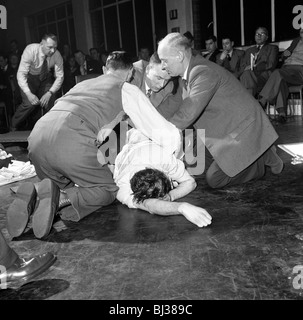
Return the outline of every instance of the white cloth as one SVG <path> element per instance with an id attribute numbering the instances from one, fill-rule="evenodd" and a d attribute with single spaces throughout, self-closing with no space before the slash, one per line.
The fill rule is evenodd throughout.
<path id="1" fill-rule="evenodd" d="M 139 88 L 134 85 L 124 82 L 122 89 L 122 102 L 124 111 L 131 119 L 136 129 L 140 130 L 143 134 L 158 144 L 162 146 L 169 152 L 178 154 L 181 148 L 181 131 L 174 125 L 165 119 L 154 107 L 150 101 Z"/>
<path id="2" fill-rule="evenodd" d="M 157 169 L 163 172 L 173 181 L 177 181 L 182 177 L 183 177 L 186 170 L 183 162 L 177 159 L 171 152 L 152 141 L 135 129 L 131 129 L 127 135 L 127 143 L 123 148 L 116 158 L 115 162 L 114 177 L 115 182 L 119 188 L 117 195 L 117 199 L 122 203 L 126 205 L 130 208 L 136 208 L 136 204 L 134 203 L 130 184 L 130 180 L 135 173 L 146 168 L 152 168 Z"/>
<path id="3" fill-rule="evenodd" d="M 9 167 L 4 167 L 0 169 L 0 186 L 3 185 L 22 180 L 35 176 L 36 174 L 34 166 L 28 161 L 29 162 L 25 162 L 14 160 L 11 161 L 13 162 L 7 166 Z"/>
<path id="4" fill-rule="evenodd" d="M 18 83 L 23 92 L 27 93 L 31 91 L 30 90 L 27 81 L 28 74 L 35 75 L 39 75 L 46 55 L 43 54 L 41 44 L 35 43 L 27 46 L 24 51 L 22 55 L 18 71 L 17 76 Z M 63 59 L 58 49 L 52 56 L 47 58 L 48 64 L 48 69 L 54 68 L 54 72 L 56 79 L 49 91 L 55 92 L 59 90 L 64 80 Z"/>

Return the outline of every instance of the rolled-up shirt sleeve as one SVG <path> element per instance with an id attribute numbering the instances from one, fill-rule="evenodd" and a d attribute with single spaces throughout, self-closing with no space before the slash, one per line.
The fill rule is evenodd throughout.
<path id="1" fill-rule="evenodd" d="M 56 79 L 55 80 L 51 88 L 50 87 L 50 91 L 55 92 L 59 90 L 61 88 L 64 78 L 63 59 L 61 55 L 57 50 L 53 56 L 54 58 L 54 74 Z"/>
<path id="2" fill-rule="evenodd" d="M 22 59 L 21 59 L 17 74 L 17 80 L 20 87 L 23 92 L 26 93 L 31 92 L 28 85 L 27 81 L 27 77 L 30 69 L 32 58 L 33 60 L 33 52 L 29 50 L 26 48 L 23 53 L 22 55 Z"/>
<path id="3" fill-rule="evenodd" d="M 122 89 L 122 102 L 125 113 L 129 116 L 136 128 L 149 138 L 172 153 L 180 151 L 181 146 L 181 132 L 176 126 L 165 119 L 154 107 L 149 100 L 138 87 L 128 83 L 124 83 Z"/>

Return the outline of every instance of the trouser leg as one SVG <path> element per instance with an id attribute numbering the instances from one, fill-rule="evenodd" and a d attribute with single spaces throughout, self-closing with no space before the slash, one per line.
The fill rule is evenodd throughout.
<path id="1" fill-rule="evenodd" d="M 41 108 L 41 105 L 32 105 L 28 99 L 25 93 L 21 90 L 22 103 L 18 106 L 14 115 L 12 118 L 12 127 L 16 128 L 24 121 L 29 117 L 36 108 Z M 35 76 L 29 75 L 28 78 L 28 84 L 30 91 L 40 99 L 52 86 L 52 79 L 49 75 L 42 83 L 39 79 L 39 76 Z M 56 97 L 52 96 L 46 108 L 46 112 L 53 106 L 55 98 Z"/>
<path id="2" fill-rule="evenodd" d="M 0 232 L 0 267 L 1 265 L 8 269 L 19 257 L 17 253 L 8 245 L 1 231 Z"/>
<path id="3" fill-rule="evenodd" d="M 245 70 L 240 77 L 240 81 L 249 92 L 250 92 L 254 97 L 257 91 L 257 79 L 254 73 L 250 70 Z"/>
<path id="4" fill-rule="evenodd" d="M 206 173 L 206 180 L 209 186 L 213 188 L 222 188 L 227 186 L 231 186 L 247 182 L 256 179 L 263 177 L 265 173 L 265 165 L 264 160 L 262 156 L 248 167 L 234 177 L 230 177 L 224 173 L 215 161 L 213 161 L 212 157 L 208 151 L 206 153 L 206 162 L 207 164 L 211 163 Z"/>

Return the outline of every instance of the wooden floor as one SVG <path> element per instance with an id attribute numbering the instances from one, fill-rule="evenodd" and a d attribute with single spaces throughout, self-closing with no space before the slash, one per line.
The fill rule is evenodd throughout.
<path id="1" fill-rule="evenodd" d="M 300 269 L 303 275 L 303 164 L 292 166 L 290 156 L 282 150 L 277 150 L 285 163 L 285 169 L 281 175 L 275 176 L 269 170 L 262 180 L 220 190 L 213 190 L 206 186 L 203 175 L 197 179 L 198 188 L 185 199 L 207 209 L 213 217 L 213 224 L 200 230 L 181 216 L 163 217 L 152 215 L 138 210 L 131 210 L 117 202 L 94 213 L 77 223 L 65 222 L 57 219 L 50 235 L 45 241 L 36 240 L 31 229 L 17 239 L 10 239 L 6 229 L 6 211 L 13 198 L 10 187 L 18 186 L 22 182 L 0 187 L 0 228 L 11 246 L 22 256 L 26 257 L 48 251 L 56 252 L 58 259 L 54 266 L 45 274 L 38 279 L 16 290 L 0 290 L 0 300 L 23 299 L 72 300 L 76 299 L 123 300 L 170 300 L 174 301 L 187 300 L 254 300 L 297 300 L 303 298 L 303 285 L 300 275 Z M 290 118 L 286 124 L 274 126 L 280 135 L 278 143 L 303 142 L 303 129 L 301 117 Z M 26 157 L 26 145 L 10 145 L 9 149 L 20 161 Z M 35 183 L 38 178 L 30 178 Z"/>

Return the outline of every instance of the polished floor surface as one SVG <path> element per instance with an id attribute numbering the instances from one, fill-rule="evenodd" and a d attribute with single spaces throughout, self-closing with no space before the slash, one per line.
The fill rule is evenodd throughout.
<path id="1" fill-rule="evenodd" d="M 22 256 L 26 257 L 48 251 L 56 253 L 58 260 L 46 274 L 16 290 L 9 289 L 0 291 L 0 300 L 23 299 L 73 300 L 77 299 L 122 300 L 202 300 L 206 299 L 255 300 L 292 300 L 303 299 L 303 257 L 303 164 L 291 165 L 291 156 L 281 150 L 277 150 L 285 163 L 285 169 L 281 175 L 275 176 L 269 170 L 263 179 L 242 185 L 221 190 L 213 190 L 207 187 L 203 176 L 197 178 L 198 188 L 183 200 L 206 208 L 213 217 L 213 222 L 209 227 L 200 229 L 181 216 L 164 217 L 153 215 L 137 210 L 131 210 L 120 204 L 115 203 L 96 212 L 77 223 L 64 222 L 58 218 L 48 238 L 43 241 L 35 239 L 32 228 L 17 239 L 10 239 L 6 226 L 6 212 L 14 197 L 9 187 L 19 186 L 20 182 L 0 187 L 0 228 L 11 246 Z M 278 143 L 303 142 L 303 125 L 301 117 L 296 116 L 283 125 L 274 125 L 280 136 Z M 26 158 L 26 145 L 9 145 L 8 149 L 20 160 Z M 34 182 L 38 181 L 37 177 L 29 179 Z"/>

